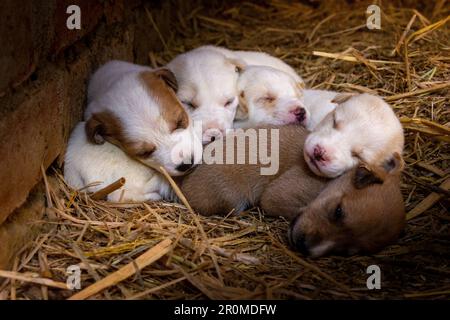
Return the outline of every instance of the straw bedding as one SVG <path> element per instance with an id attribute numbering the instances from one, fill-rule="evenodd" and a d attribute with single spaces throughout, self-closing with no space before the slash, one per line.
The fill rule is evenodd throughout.
<path id="1" fill-rule="evenodd" d="M 86 298 L 103 299 L 206 299 L 246 299 L 264 298 L 315 299 L 418 298 L 441 299 L 450 297 L 450 256 L 449 199 L 450 123 L 449 94 L 450 80 L 449 7 L 442 1 L 417 5 L 382 2 L 382 30 L 368 30 L 365 25 L 367 4 L 349 4 L 345 2 L 326 2 L 314 8 L 307 3 L 269 1 L 231 4 L 216 8 L 204 7 L 193 8 L 191 13 L 173 22 L 172 36 L 161 39 L 166 49 L 162 52 L 149 52 L 149 62 L 155 66 L 163 65 L 177 54 L 203 44 L 216 44 L 242 50 L 263 50 L 283 59 L 302 75 L 309 87 L 344 91 L 371 92 L 387 98 L 405 127 L 406 145 L 404 155 L 406 166 L 401 185 L 408 214 L 408 224 L 399 242 L 372 256 L 330 257 L 312 260 L 290 251 L 286 243 L 287 220 L 266 217 L 257 208 L 237 216 L 207 218 L 191 214 L 183 205 L 160 202 L 141 204 L 114 204 L 93 200 L 82 192 L 71 191 L 63 182 L 60 169 L 50 170 L 47 182 L 47 207 L 44 233 L 22 250 L 12 271 L 0 287 L 3 298 L 30 299 L 61 299 L 70 297 L 74 292 L 65 288 L 67 266 L 80 265 L 83 289 L 110 275 L 106 289 L 91 292 Z M 127 279 L 119 280 L 114 272 L 130 263 L 160 242 L 169 238 L 170 246 L 159 253 L 163 257 L 148 260 L 149 265 L 139 271 L 134 270 Z M 380 266 L 382 273 L 382 290 L 368 290 L 366 268 L 373 264 Z"/>

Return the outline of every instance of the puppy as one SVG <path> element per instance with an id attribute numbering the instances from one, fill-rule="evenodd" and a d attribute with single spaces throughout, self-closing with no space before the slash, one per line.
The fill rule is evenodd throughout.
<path id="1" fill-rule="evenodd" d="M 173 176 L 182 175 L 196 163 L 201 160 L 201 142 L 187 113 L 176 96 L 177 84 L 176 77 L 166 68 L 153 70 L 149 68 L 120 61 L 112 61 L 102 66 L 93 76 L 88 89 L 89 102 L 85 112 L 86 128 L 87 137 L 90 142 L 96 144 L 102 144 L 106 141 L 116 145 L 131 157 L 136 158 L 145 164 L 151 166 L 162 166 Z"/>
<path id="2" fill-rule="evenodd" d="M 164 199 L 174 201 L 175 197 L 170 186 L 160 174 L 135 160 L 131 158 L 119 148 L 112 144 L 107 142 L 99 145 L 91 143 L 85 129 L 86 122 L 80 122 L 73 131 L 69 140 L 68 147 L 65 156 L 64 174 L 65 180 L 72 188 L 80 189 L 86 187 L 87 192 L 94 192 L 106 186 L 123 177 L 126 179 L 125 185 L 121 188 L 111 193 L 107 196 L 107 200 L 112 202 L 127 201 L 154 201 Z"/>
<path id="3" fill-rule="evenodd" d="M 331 253 L 340 253 L 375 252 L 395 240 L 403 228 L 405 221 L 404 205 L 400 189 L 400 175 L 403 165 L 401 157 L 398 153 L 392 154 L 386 165 L 378 166 L 361 164 L 334 180 L 328 180 L 311 173 L 302 157 L 302 146 L 306 137 L 306 130 L 297 126 L 285 126 L 279 128 L 279 141 L 269 141 L 269 143 L 279 143 L 279 172 L 271 176 L 260 175 L 261 163 L 253 164 L 222 164 L 200 165 L 190 174 L 182 178 L 181 188 L 193 208 L 202 215 L 224 215 L 233 210 L 237 212 L 256 205 L 261 207 L 268 215 L 284 216 L 293 221 L 289 236 L 291 244 L 304 253 L 316 257 Z"/>
<path id="4" fill-rule="evenodd" d="M 137 201 L 162 199 L 168 195 L 167 185 L 155 171 L 142 165 L 153 167 L 163 166 L 172 176 L 183 175 L 195 164 L 201 160 L 202 152 L 201 140 L 195 131 L 192 122 L 176 96 L 176 81 L 172 73 L 166 69 L 153 70 L 124 62 L 114 61 L 104 65 L 94 75 L 89 86 L 89 103 L 85 113 L 86 122 L 78 125 L 69 141 L 64 172 L 67 183 L 74 188 L 81 188 L 96 181 L 103 182 L 99 185 L 89 187 L 89 191 L 96 191 L 122 176 L 127 178 L 126 193 L 123 199 Z M 109 200 L 116 202 L 119 198 L 119 193 L 110 195 Z M 106 88 L 100 87 L 101 82 Z"/>
<path id="5" fill-rule="evenodd" d="M 238 76 L 245 64 L 241 60 L 227 57 L 220 52 L 202 47 L 198 48 L 177 56 L 167 64 L 167 68 L 171 70 L 175 75 L 178 81 L 178 90 L 177 95 L 194 121 L 202 122 L 202 139 L 205 144 L 220 138 L 227 130 L 232 128 L 238 102 L 237 85 Z"/>
<path id="6" fill-rule="evenodd" d="M 337 104 L 336 108 L 330 112 L 315 126 L 306 140 L 304 148 L 304 157 L 311 170 L 318 175 L 328 177 L 336 177 L 355 166 L 360 162 L 376 166 L 385 165 L 394 153 L 402 154 L 404 143 L 403 129 L 400 122 L 391 108 L 382 98 L 368 94 L 339 94 L 331 101 Z M 306 107 L 310 110 L 310 114 L 314 114 L 314 108 L 306 102 Z"/>
<path id="7" fill-rule="evenodd" d="M 271 67 L 261 66 L 247 66 L 243 71 L 238 80 L 239 103 L 235 118 L 234 127 L 243 128 L 247 128 L 265 125 L 306 124 L 307 120 L 307 116 L 303 101 L 303 85 L 295 80 L 292 76 L 284 72 Z"/>

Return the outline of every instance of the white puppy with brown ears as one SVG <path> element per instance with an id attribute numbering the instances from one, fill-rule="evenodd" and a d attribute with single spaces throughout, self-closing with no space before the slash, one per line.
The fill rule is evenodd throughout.
<path id="1" fill-rule="evenodd" d="M 173 74 L 167 69 L 153 69 L 119 61 L 111 61 L 100 68 L 93 76 L 89 85 L 89 103 L 85 113 L 86 123 L 78 126 L 71 136 L 67 152 L 64 174 L 69 185 L 75 188 L 81 188 L 93 182 L 102 181 L 100 185 L 90 187 L 88 191 L 95 191 L 123 176 L 126 180 L 124 200 L 133 200 L 138 201 L 164 198 L 168 187 L 157 173 L 146 166 L 157 167 L 162 166 L 173 176 L 183 175 L 196 163 L 201 160 L 202 150 L 200 137 L 196 133 L 192 122 L 176 96 L 177 83 Z M 117 200 L 117 194 L 111 196 L 110 200 Z"/>
<path id="2" fill-rule="evenodd" d="M 238 82 L 239 100 L 239 104 L 235 119 L 234 126 L 240 128 L 249 128 L 264 125 L 275 125 L 298 124 L 304 125 L 309 117 L 304 107 L 303 96 L 303 83 L 297 81 L 290 75 L 284 72 L 274 68 L 265 66 L 247 66 L 240 76 Z"/>
<path id="3" fill-rule="evenodd" d="M 339 94 L 330 102 L 325 99 L 323 103 L 328 107 L 334 109 L 327 103 L 337 104 L 336 108 L 327 114 L 313 129 L 306 139 L 304 149 L 304 156 L 307 163 L 313 172 L 320 176 L 335 177 L 354 167 L 361 162 L 371 165 L 377 165 L 390 166 L 389 160 L 395 152 L 401 156 L 404 145 L 404 138 L 402 126 L 392 109 L 381 97 L 368 94 Z M 306 104 L 313 115 L 315 105 Z"/>

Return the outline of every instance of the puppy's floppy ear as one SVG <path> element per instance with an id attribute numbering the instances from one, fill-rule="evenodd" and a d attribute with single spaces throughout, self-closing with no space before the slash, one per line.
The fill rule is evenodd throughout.
<path id="1" fill-rule="evenodd" d="M 358 94 L 354 93 L 341 93 L 336 96 L 336 97 L 332 99 L 331 103 L 341 104 L 347 101 L 352 97 Z"/>
<path id="2" fill-rule="evenodd" d="M 105 138 L 104 136 L 106 132 L 104 124 L 97 118 L 97 117 L 93 116 L 86 122 L 85 127 L 85 129 L 88 141 L 94 144 L 98 144 L 100 145 L 104 143 L 105 142 Z"/>
<path id="3" fill-rule="evenodd" d="M 385 160 L 383 164 L 382 165 L 384 170 L 388 173 L 394 173 L 402 171 L 404 167 L 404 161 L 402 157 L 398 152 L 394 152 L 394 154 L 389 159 Z"/>
<path id="4" fill-rule="evenodd" d="M 238 74 L 241 74 L 244 70 L 246 66 L 246 64 L 243 60 L 236 58 L 226 58 L 226 60 L 230 63 L 235 66 L 235 69 Z"/>
<path id="5" fill-rule="evenodd" d="M 167 68 L 160 68 L 155 70 L 154 69 L 154 74 L 160 78 L 171 88 L 176 92 L 177 92 L 178 88 L 178 83 L 174 73 Z"/>
<path id="6" fill-rule="evenodd" d="M 248 108 L 245 99 L 245 92 L 243 91 L 241 91 L 239 95 L 239 103 L 237 107 L 235 118 L 235 120 L 244 120 L 248 118 Z"/>
<path id="7" fill-rule="evenodd" d="M 370 169 L 363 165 L 361 165 L 356 169 L 355 174 L 353 180 L 354 187 L 357 189 L 362 189 L 370 185 L 375 184 L 382 184 L 383 180 L 379 177 L 377 176 L 375 172 L 371 171 Z"/>

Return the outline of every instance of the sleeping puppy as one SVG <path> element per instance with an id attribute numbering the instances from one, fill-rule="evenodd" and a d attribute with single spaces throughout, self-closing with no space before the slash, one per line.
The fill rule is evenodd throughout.
<path id="1" fill-rule="evenodd" d="M 177 56 L 167 64 L 167 68 L 171 70 L 175 75 L 178 81 L 178 88 L 177 95 L 194 121 L 202 122 L 202 141 L 205 144 L 220 138 L 225 134 L 227 129 L 231 129 L 232 127 L 238 103 L 237 87 L 236 86 L 239 74 L 245 64 L 240 59 L 229 58 L 217 51 L 201 47 Z"/>
<path id="2" fill-rule="evenodd" d="M 93 75 L 89 88 L 89 103 L 85 113 L 86 123 L 79 125 L 70 138 L 69 145 L 66 155 L 65 176 L 69 185 L 75 188 L 81 188 L 94 181 L 102 181 L 103 183 L 88 190 L 95 191 L 116 180 L 115 176 L 124 176 L 128 183 L 134 183 L 138 185 L 127 189 L 137 190 L 142 183 L 133 180 L 144 170 L 139 162 L 151 167 L 164 167 L 170 175 L 177 176 L 185 174 L 192 166 L 201 160 L 202 150 L 201 141 L 195 130 L 192 122 L 176 96 L 176 81 L 174 75 L 167 69 L 152 69 L 118 61 L 113 61 L 104 65 Z M 162 198 L 166 188 L 158 179 L 150 180 L 157 173 L 148 168 L 149 172 L 144 180 L 145 184 L 139 192 L 129 191 L 125 196 L 125 200 L 142 201 L 141 193 L 148 195 L 148 199 L 157 199 L 160 186 Z M 124 161 L 125 155 L 137 161 Z M 106 88 L 100 87 L 101 82 Z M 129 173 L 135 171 L 135 175 Z M 84 126 L 85 132 L 81 131 Z"/>
<path id="3" fill-rule="evenodd" d="M 270 67 L 262 66 L 247 66 L 243 71 L 238 80 L 239 104 L 235 118 L 234 127 L 241 128 L 247 128 L 265 125 L 306 124 L 308 116 L 303 104 L 303 83 L 295 81 L 295 79 L 285 72 Z"/>
<path id="4" fill-rule="evenodd" d="M 402 154 L 404 143 L 403 129 L 400 122 L 390 106 L 380 97 L 368 94 L 339 94 L 331 102 L 337 104 L 336 108 L 330 112 L 315 126 L 306 140 L 304 148 L 304 157 L 311 170 L 318 175 L 328 177 L 336 177 L 355 166 L 360 162 L 377 166 L 384 164 L 395 153 Z M 310 114 L 314 114 L 314 107 L 305 102 L 306 107 L 310 110 Z"/>
<path id="5" fill-rule="evenodd" d="M 404 205 L 400 189 L 400 174 L 403 167 L 403 162 L 399 154 L 395 153 L 381 166 L 361 164 L 350 170 L 334 180 L 328 180 L 315 175 L 309 169 L 302 156 L 303 152 L 302 147 L 307 134 L 306 130 L 298 126 L 285 126 L 279 128 L 279 139 L 267 143 L 279 143 L 279 171 L 273 175 L 261 175 L 262 161 L 255 164 L 202 164 L 191 173 L 183 178 L 181 189 L 192 207 L 200 214 L 209 215 L 225 215 L 232 211 L 236 213 L 257 205 L 269 215 L 286 217 L 292 221 L 289 237 L 291 244 L 303 253 L 316 257 L 331 253 L 352 254 L 359 252 L 375 252 L 395 240 L 403 228 L 405 221 Z M 247 143 L 244 159 L 248 158 L 251 149 Z M 267 151 L 259 149 L 260 153 Z"/>
<path id="6" fill-rule="evenodd" d="M 88 89 L 90 101 L 85 112 L 86 128 L 88 140 L 95 144 L 102 144 L 106 141 L 119 147 L 130 156 L 138 159 L 147 165 L 163 165 L 172 176 L 181 175 L 196 162 L 200 160 L 201 148 L 191 120 L 176 96 L 177 84 L 176 77 L 166 68 L 153 70 L 147 67 L 135 65 L 127 62 L 117 61 L 111 61 L 100 68 L 93 76 Z M 106 89 L 99 89 L 99 83 L 104 83 Z"/>

